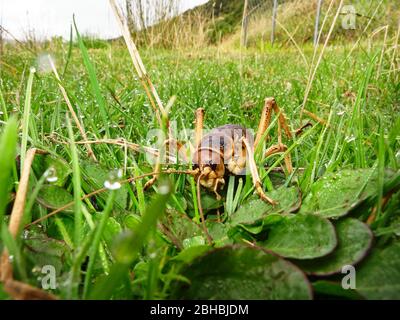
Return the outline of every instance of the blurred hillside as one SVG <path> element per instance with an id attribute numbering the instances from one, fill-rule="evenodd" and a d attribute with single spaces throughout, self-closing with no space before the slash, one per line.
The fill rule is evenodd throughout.
<path id="1" fill-rule="evenodd" d="M 147 29 L 144 33 L 137 34 L 137 41 L 152 46 L 172 47 L 189 46 L 202 46 L 218 44 L 222 44 L 235 47 L 240 45 L 241 30 L 244 4 L 244 0 L 211 0 L 205 4 L 188 11 L 177 17 L 160 23 Z M 331 41 L 340 41 L 357 39 L 361 36 L 368 36 L 382 27 L 387 26 L 388 36 L 395 35 L 398 29 L 400 20 L 400 8 L 398 0 L 383 0 L 379 1 L 361 0 L 356 0 L 351 2 L 356 14 L 355 18 L 355 29 L 344 29 L 341 24 L 346 17 L 344 12 L 340 15 L 331 37 Z M 277 45 L 284 45 L 292 40 L 300 44 L 312 43 L 317 7 L 317 0 L 279 0 L 275 37 Z M 268 45 L 271 36 L 273 0 L 248 0 L 248 46 L 257 47 Z M 327 34 L 340 2 L 339 0 L 330 1 L 326 0 L 323 4 L 321 12 L 320 27 L 326 17 L 321 42 Z M 386 29 L 382 29 L 379 34 L 384 34 Z M 345 1 L 343 5 L 349 5 Z"/>

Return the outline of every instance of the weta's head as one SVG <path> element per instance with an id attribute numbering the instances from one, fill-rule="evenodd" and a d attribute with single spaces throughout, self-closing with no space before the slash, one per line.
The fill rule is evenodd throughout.
<path id="1" fill-rule="evenodd" d="M 199 169 L 196 179 L 200 177 L 200 184 L 208 189 L 215 190 L 218 188 L 218 184 L 222 186 L 225 182 L 224 179 L 225 169 L 224 160 L 223 156 L 220 151 L 210 148 L 200 148 L 195 151 L 192 161 L 193 161 L 193 169 Z"/>

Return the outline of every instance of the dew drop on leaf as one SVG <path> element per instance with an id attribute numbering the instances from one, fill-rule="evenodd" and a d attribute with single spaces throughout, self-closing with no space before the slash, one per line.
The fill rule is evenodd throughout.
<path id="1" fill-rule="evenodd" d="M 51 183 L 56 182 L 58 179 L 56 169 L 53 167 L 49 167 L 45 172 L 44 174 L 46 178 L 47 181 Z"/>
<path id="2" fill-rule="evenodd" d="M 110 172 L 108 178 L 104 183 L 104 187 L 110 190 L 117 190 L 121 188 L 121 184 L 119 181 L 122 177 L 122 170 L 120 169 L 115 169 Z"/>

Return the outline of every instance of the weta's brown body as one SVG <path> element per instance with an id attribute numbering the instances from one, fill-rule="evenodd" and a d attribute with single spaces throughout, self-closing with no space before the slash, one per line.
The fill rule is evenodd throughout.
<path id="1" fill-rule="evenodd" d="M 214 129 L 204 137 L 202 133 L 203 127 L 204 110 L 200 108 L 196 112 L 196 138 L 195 149 L 192 160 L 194 167 L 195 173 L 198 183 L 210 190 L 214 191 L 217 197 L 220 198 L 218 191 L 225 183 L 224 177 L 228 174 L 239 175 L 245 175 L 247 172 L 246 168 L 252 176 L 254 186 L 261 199 L 272 204 L 276 202 L 265 195 L 254 157 L 255 148 L 267 138 L 267 130 L 271 119 L 271 115 L 273 111 L 278 115 L 278 144 L 270 146 L 265 153 L 265 157 L 278 153 L 286 152 L 287 148 L 282 142 L 281 134 L 283 129 L 288 138 L 292 138 L 292 133 L 287 123 L 286 118 L 282 111 L 278 107 L 274 98 L 266 98 L 255 140 L 250 131 L 239 125 L 229 124 Z M 286 153 L 284 157 L 287 170 L 291 174 L 292 168 L 290 154 Z"/>
<path id="2" fill-rule="evenodd" d="M 246 129 L 240 125 L 228 124 L 213 129 L 201 139 L 194 154 L 192 159 L 193 169 L 200 169 L 197 178 L 201 175 L 200 180 L 200 184 L 205 187 L 212 190 L 217 194 L 217 190 L 225 184 L 225 178 L 228 174 L 239 175 L 246 175 L 246 147 L 243 141 L 243 137 L 253 145 L 253 135 Z"/>

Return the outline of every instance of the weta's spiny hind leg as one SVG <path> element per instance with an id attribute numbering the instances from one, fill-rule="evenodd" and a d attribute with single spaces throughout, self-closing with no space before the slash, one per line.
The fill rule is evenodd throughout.
<path id="1" fill-rule="evenodd" d="M 256 164 L 254 158 L 254 153 L 247 139 L 243 137 L 243 141 L 245 145 L 248 157 L 248 163 L 253 182 L 255 188 L 257 193 L 262 200 L 272 205 L 276 205 L 277 203 L 266 195 L 263 190 L 261 180 L 259 176 Z"/>
<path id="2" fill-rule="evenodd" d="M 269 98 L 265 99 L 265 104 L 263 108 L 258 128 L 254 144 L 254 150 L 257 148 L 258 144 L 262 142 L 262 139 L 265 132 L 268 128 L 270 123 L 272 110 L 273 110 L 273 106 L 275 103 L 275 99 L 273 98 Z"/>
<path id="3" fill-rule="evenodd" d="M 195 124 L 196 126 L 195 131 L 196 147 L 200 141 L 202 137 L 203 122 L 204 116 L 204 109 L 200 108 L 196 110 L 196 116 Z M 186 162 L 187 160 L 186 153 L 186 149 L 182 146 L 175 139 L 171 138 L 164 142 L 164 150 L 166 150 L 167 158 L 170 153 L 170 147 L 171 143 L 176 146 L 178 150 L 177 154 L 182 156 L 181 148 L 183 151 L 183 157 Z M 158 174 L 156 174 L 144 185 L 144 190 L 147 190 L 154 185 L 158 178 Z M 158 158 L 154 168 L 154 173 L 159 173 L 161 169 L 161 162 L 160 158 Z"/>
<path id="4" fill-rule="evenodd" d="M 276 102 L 275 98 L 271 97 L 265 99 L 265 104 L 262 112 L 261 117 L 258 128 L 255 141 L 255 149 L 258 144 L 262 142 L 262 138 L 269 126 L 271 121 L 272 111 L 274 111 L 278 117 L 278 126 L 284 129 L 285 133 L 288 138 L 292 138 L 292 134 L 285 114 L 281 111 Z M 268 135 L 263 138 L 267 139 Z"/>
<path id="5" fill-rule="evenodd" d="M 287 146 L 281 143 L 281 144 L 274 145 L 268 148 L 266 151 L 264 156 L 266 157 L 270 156 L 274 154 L 286 152 L 288 148 L 287 147 Z M 288 173 L 290 174 L 293 172 L 293 168 L 292 164 L 291 157 L 290 153 L 289 153 L 285 155 L 284 159 L 286 168 Z"/>
<path id="6" fill-rule="evenodd" d="M 203 136 L 203 129 L 204 113 L 205 113 L 203 108 L 199 108 L 196 110 L 195 117 L 195 148 L 197 148 Z"/>
<path id="7" fill-rule="evenodd" d="M 274 111 L 278 117 L 278 144 L 271 147 L 266 151 L 266 156 L 276 153 L 284 152 L 288 149 L 282 142 L 282 128 L 289 139 L 293 137 L 285 115 L 280 109 L 277 104 L 273 97 L 270 98 L 266 98 L 259 125 L 256 137 L 254 147 L 254 151 L 260 142 L 261 143 L 264 135 L 270 124 L 271 119 L 272 111 Z M 286 154 L 284 158 L 286 167 L 288 172 L 292 173 L 293 169 L 290 154 Z M 266 140 L 267 136 L 264 137 Z"/>

